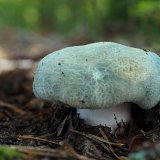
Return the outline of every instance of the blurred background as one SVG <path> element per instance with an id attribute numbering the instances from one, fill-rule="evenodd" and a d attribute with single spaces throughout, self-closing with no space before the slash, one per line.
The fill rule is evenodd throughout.
<path id="1" fill-rule="evenodd" d="M 112 41 L 128 45 L 152 50 L 158 52 L 160 51 L 160 0 L 124 0 L 122 1 L 112 0 L 43 0 L 0 0 L 0 68 L 5 68 L 6 59 L 28 59 L 37 60 L 48 53 L 67 46 L 84 44 L 93 42 L 104 41 Z M 24 62 L 21 65 L 25 68 L 30 61 Z M 20 61 L 17 64 L 21 66 Z M 9 67 L 12 68 L 14 64 Z"/>

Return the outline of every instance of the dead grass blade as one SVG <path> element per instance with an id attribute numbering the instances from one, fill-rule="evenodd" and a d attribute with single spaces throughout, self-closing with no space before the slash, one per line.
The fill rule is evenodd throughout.
<path id="1" fill-rule="evenodd" d="M 59 145 L 59 143 L 45 139 L 37 137 L 35 137 L 31 135 L 20 135 L 16 137 L 21 140 L 23 139 L 24 141 L 24 139 L 27 140 L 34 140 L 41 141 L 53 144 L 58 145 Z"/>
<path id="2" fill-rule="evenodd" d="M 17 106 L 10 104 L 6 102 L 4 102 L 0 100 L 0 107 L 5 107 L 13 111 L 14 112 L 16 112 L 23 115 L 25 114 L 25 112 L 17 107 Z"/>

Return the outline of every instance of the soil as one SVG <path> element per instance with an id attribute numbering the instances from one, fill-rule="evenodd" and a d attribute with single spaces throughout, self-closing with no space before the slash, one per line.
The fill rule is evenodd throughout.
<path id="1" fill-rule="evenodd" d="M 74 160 L 106 159 L 110 160 L 119 159 L 127 159 L 131 152 L 138 151 L 151 146 L 160 139 L 159 135 L 160 135 L 159 121 L 148 131 L 144 131 L 137 127 L 134 122 L 127 124 L 121 122 L 117 122 L 117 128 L 114 133 L 111 133 L 111 129 L 106 126 L 90 126 L 85 123 L 83 119 L 80 119 L 75 109 L 59 102 L 49 103 L 36 99 L 32 92 L 32 70 L 15 70 L 13 71 L 7 72 L 0 75 L 0 144 L 8 145 L 15 148 L 21 152 L 25 153 L 26 157 L 25 159 L 31 159 L 35 160 L 39 159 L 46 160 L 54 159 L 61 160 L 65 159 Z"/>

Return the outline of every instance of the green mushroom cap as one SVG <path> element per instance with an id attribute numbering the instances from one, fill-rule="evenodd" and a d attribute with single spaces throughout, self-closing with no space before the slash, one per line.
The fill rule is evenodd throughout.
<path id="1" fill-rule="evenodd" d="M 60 101 L 73 107 L 82 108 L 109 108 L 125 102 L 132 102 L 138 105 L 142 108 L 147 109 L 153 108 L 160 100 L 160 57 L 154 53 L 145 51 L 141 49 L 129 47 L 127 46 L 111 42 L 99 42 L 86 45 L 69 47 L 53 52 L 42 59 L 37 66 L 34 77 L 33 87 L 33 91 L 36 96 L 44 100 L 51 101 Z"/>

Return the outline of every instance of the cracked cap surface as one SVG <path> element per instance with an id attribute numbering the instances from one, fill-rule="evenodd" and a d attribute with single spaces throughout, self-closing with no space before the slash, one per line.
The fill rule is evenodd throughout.
<path id="1" fill-rule="evenodd" d="M 67 104 L 73 107 L 82 108 L 109 108 L 125 102 L 132 102 L 137 104 L 141 107 L 147 109 L 154 107 L 160 101 L 160 57 L 152 52 L 148 52 L 138 48 L 134 48 L 111 42 L 99 42 L 81 46 L 77 46 L 69 47 L 59 50 L 48 55 L 41 60 L 37 66 L 34 77 L 33 87 L 33 91 L 36 96 L 42 99 L 49 101 L 57 100 Z"/>

